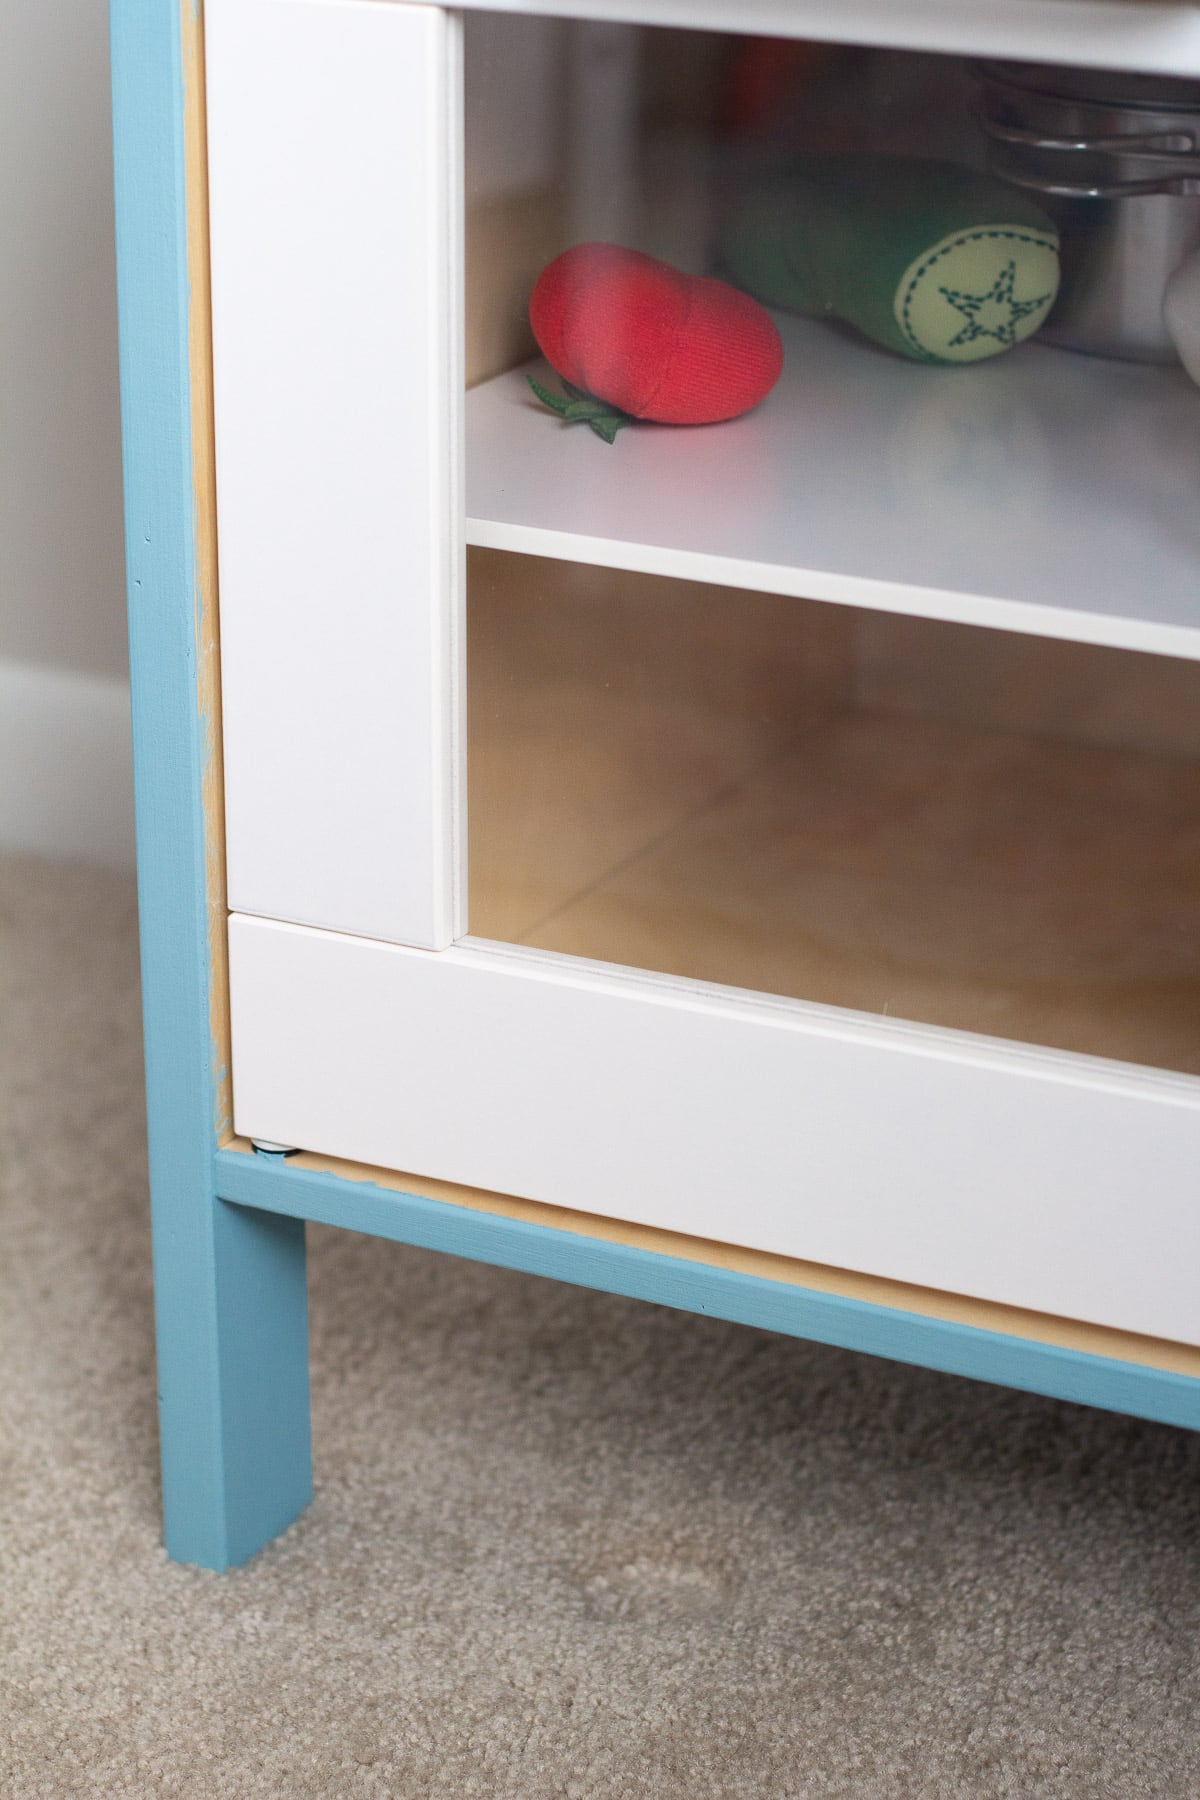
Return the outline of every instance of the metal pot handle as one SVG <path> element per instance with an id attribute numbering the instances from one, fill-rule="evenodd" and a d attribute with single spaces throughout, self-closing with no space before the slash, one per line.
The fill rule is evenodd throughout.
<path id="1" fill-rule="evenodd" d="M 1148 160 L 1195 161 L 1200 170 L 1200 157 L 1196 152 L 1196 136 L 1191 132 L 1140 134 L 1119 134 L 1096 138 L 1067 138 L 1050 136 L 1016 127 L 1002 125 L 987 117 L 982 121 L 987 134 L 992 138 L 1005 143 L 1031 148 L 1090 154 L 1116 155 L 1135 152 Z"/>
<path id="2" fill-rule="evenodd" d="M 1007 169 L 994 171 L 1007 183 L 1035 194 L 1070 199 L 1106 199 L 1165 194 L 1187 196 L 1200 195 L 1200 164 L 1196 174 L 1094 185 L 1059 183 L 1018 175 Z"/>

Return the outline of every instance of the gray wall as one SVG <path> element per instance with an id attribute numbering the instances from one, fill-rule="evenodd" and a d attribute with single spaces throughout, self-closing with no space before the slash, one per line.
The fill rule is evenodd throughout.
<path id="1" fill-rule="evenodd" d="M 125 861 L 130 853 L 126 672 L 107 12 L 104 0 L 0 0 L 0 521 L 0 844 Z"/>

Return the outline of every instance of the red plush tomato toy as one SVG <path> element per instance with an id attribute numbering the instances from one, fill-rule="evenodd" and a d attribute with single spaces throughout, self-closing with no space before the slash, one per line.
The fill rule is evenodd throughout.
<path id="1" fill-rule="evenodd" d="M 634 419 L 681 425 L 714 423 L 736 417 L 759 403 L 772 389 L 782 369 L 783 351 L 778 331 L 766 311 L 749 296 L 719 280 L 689 275 L 645 254 L 603 243 L 582 243 L 562 253 L 540 273 L 530 301 L 530 321 L 539 346 L 568 389 L 566 400 L 531 382 L 538 397 L 567 420 L 585 422 L 611 443 L 619 426 Z"/>

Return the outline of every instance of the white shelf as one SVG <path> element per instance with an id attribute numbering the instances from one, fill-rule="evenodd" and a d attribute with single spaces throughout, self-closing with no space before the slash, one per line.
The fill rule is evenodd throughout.
<path id="1" fill-rule="evenodd" d="M 609 447 L 583 426 L 563 427 L 533 399 L 522 369 L 510 372 L 467 394 L 467 540 L 470 544 L 1068 639 L 1200 659 L 1200 394 L 1181 371 L 1107 362 L 1032 343 L 973 368 L 932 368 L 885 354 L 823 323 L 779 317 L 786 353 L 782 381 L 761 408 L 742 420 L 705 428 L 629 427 Z"/>
<path id="2" fill-rule="evenodd" d="M 834 8 L 825 0 L 741 0 L 734 10 L 728 0 L 521 0 L 522 12 L 729 31 L 735 11 L 738 32 L 990 57 L 1003 57 L 1187 76 L 1200 75 L 1200 7 L 1185 0 L 906 0 L 843 0 Z M 512 11 L 514 0 L 471 0 L 474 9 Z"/>

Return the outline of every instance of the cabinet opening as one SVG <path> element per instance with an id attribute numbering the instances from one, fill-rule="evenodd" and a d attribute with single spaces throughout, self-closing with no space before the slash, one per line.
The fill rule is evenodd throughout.
<path id="1" fill-rule="evenodd" d="M 1163 325 L 1166 282 L 1200 250 L 1200 83 L 909 53 L 485 13 L 465 15 L 469 932 L 480 937 L 1200 1075 L 1200 392 L 1186 371 L 1188 323 Z M 620 246 L 748 293 L 780 335 L 782 372 L 749 411 L 707 425 L 619 419 L 607 439 L 589 403 L 630 412 L 633 389 L 599 393 L 579 373 L 614 366 L 565 339 L 575 289 L 549 309 L 561 368 L 541 354 L 530 323 L 530 294 L 553 259 L 589 241 Z M 1141 127 L 1147 163 L 1104 142 L 1071 153 L 1064 143 Z M 1003 239 L 972 262 L 970 235 Z M 918 240 L 940 273 L 927 289 Z"/>

